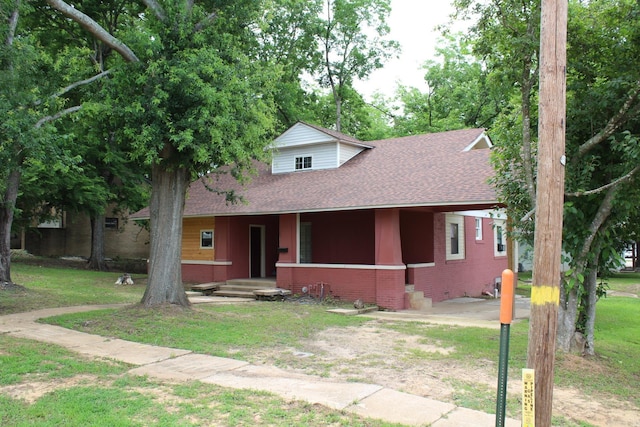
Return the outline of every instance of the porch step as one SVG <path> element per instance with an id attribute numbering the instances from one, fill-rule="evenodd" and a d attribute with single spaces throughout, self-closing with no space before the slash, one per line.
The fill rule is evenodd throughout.
<path id="1" fill-rule="evenodd" d="M 215 291 L 210 295 L 214 296 L 225 297 L 229 297 L 248 298 L 255 299 L 255 294 L 251 291 L 229 290 L 220 289 L 220 290 Z"/>
<path id="2" fill-rule="evenodd" d="M 405 292 L 405 306 L 407 309 L 419 311 L 429 311 L 432 307 L 432 299 L 424 297 L 424 291 L 412 291 L 410 292 Z"/>
<path id="3" fill-rule="evenodd" d="M 202 292 L 198 291 L 185 291 L 187 297 L 200 296 L 206 295 Z"/>
<path id="4" fill-rule="evenodd" d="M 246 278 L 244 279 L 231 279 L 226 281 L 225 285 L 233 286 L 254 287 L 257 289 L 262 288 L 276 288 L 276 278 Z"/>
<path id="5" fill-rule="evenodd" d="M 270 289 L 258 289 L 253 291 L 253 293 L 258 300 L 282 300 L 286 297 L 290 296 L 293 293 L 289 290 L 278 288 L 272 288 Z"/>
<path id="6" fill-rule="evenodd" d="M 214 282 L 209 282 L 211 283 L 207 283 L 195 284 L 191 286 L 191 291 L 195 292 L 199 292 L 204 295 L 209 295 L 214 291 L 218 289 L 224 283 Z"/>
<path id="7" fill-rule="evenodd" d="M 257 279 L 254 278 L 250 279 L 235 279 L 229 280 L 225 283 L 219 285 L 218 289 L 214 290 L 211 295 L 216 296 L 233 297 L 250 298 L 255 299 L 256 297 L 254 291 L 263 290 L 269 290 L 277 288 L 275 279 Z"/>

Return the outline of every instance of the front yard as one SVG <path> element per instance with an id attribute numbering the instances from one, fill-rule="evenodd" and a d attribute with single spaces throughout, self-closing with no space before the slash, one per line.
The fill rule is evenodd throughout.
<path id="1" fill-rule="evenodd" d="M 189 349 L 201 353 L 246 360 L 254 364 L 272 364 L 292 371 L 349 381 L 373 383 L 491 413 L 495 411 L 499 334 L 497 330 L 458 327 L 362 317 L 345 317 L 326 313 L 326 307 L 277 302 L 254 302 L 234 305 L 198 305 L 189 310 L 172 308 L 150 311 L 133 306 L 121 309 L 73 314 L 45 321 L 92 333 L 166 346 Z M 599 302 L 596 344 L 599 356 L 591 359 L 559 354 L 556 365 L 556 388 L 554 392 L 554 426 L 633 425 L 640 417 L 640 400 L 637 395 L 640 384 L 640 362 L 636 357 L 640 349 L 638 340 L 640 300 L 626 297 L 611 297 Z M 0 294 L 1 313 L 53 306 L 118 302 L 134 303 L 140 300 L 144 287 L 144 277 L 138 278 L 134 287 L 113 286 L 117 274 L 79 272 L 68 269 L 51 269 L 14 264 L 14 280 L 26 286 L 25 293 Z M 525 365 L 528 327 L 527 321 L 511 327 L 509 393 L 507 416 L 518 418 L 520 410 L 519 387 L 520 369 Z M 24 371 L 2 388 L 41 380 L 40 369 L 24 367 Z M 124 390 L 138 390 L 153 407 L 158 396 L 148 395 L 155 386 L 130 385 L 139 381 L 131 379 L 121 382 Z M 367 426 L 370 421 L 346 419 L 344 414 L 334 414 L 323 420 L 317 419 L 315 425 L 362 423 Z M 278 424 L 261 410 L 248 409 L 255 412 L 252 425 L 293 425 L 283 420 Z M 7 357 L 13 357 L 14 344 L 1 336 L 4 353 L 0 353 L 0 363 Z M 634 289 L 632 281 L 640 282 L 640 276 L 625 275 L 619 282 L 625 290 Z M 299 421 L 310 408 L 294 404 L 295 419 Z M 50 397 L 48 392 L 29 404 L 20 403 L 25 410 Z M 92 373 L 73 374 L 70 379 L 82 375 L 113 377 L 113 373 Z M 162 389 L 175 400 L 175 385 L 167 384 Z M 194 420 L 209 409 L 192 406 Z M 104 379 L 107 389 L 121 387 L 117 381 Z M 200 390 L 209 386 L 193 383 L 190 388 Z M 239 406 L 227 408 L 230 414 L 241 411 Z M 77 385 L 72 384 L 65 393 L 83 385 L 81 380 Z M 208 390 L 212 394 L 237 392 L 233 391 Z M 48 365 L 44 359 L 28 366 Z M 291 403 L 271 403 L 278 408 Z M 243 425 L 225 421 L 218 425 Z M 4 397 L 3 401 L 15 403 L 15 399 Z M 184 422 L 190 418 L 185 412 L 181 418 Z"/>

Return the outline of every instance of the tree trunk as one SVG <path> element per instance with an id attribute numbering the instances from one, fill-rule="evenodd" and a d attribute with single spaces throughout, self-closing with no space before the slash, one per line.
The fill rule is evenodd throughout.
<path id="1" fill-rule="evenodd" d="M 96 214 L 91 219 L 91 254 L 88 263 L 88 267 L 93 270 L 100 271 L 105 271 L 106 269 L 104 243 L 105 233 L 104 228 L 105 218 L 105 214 Z"/>
<path id="2" fill-rule="evenodd" d="M 596 313 L 597 293 L 597 268 L 594 266 L 587 277 L 586 280 L 585 286 L 587 294 L 586 318 L 585 333 L 586 340 L 584 352 L 587 355 L 595 355 L 594 333 Z M 597 262 L 593 264 L 597 265 Z"/>
<path id="3" fill-rule="evenodd" d="M 182 221 L 185 197 L 189 181 L 188 171 L 184 168 L 166 169 L 163 164 L 152 166 L 152 192 L 150 204 L 150 259 L 148 281 L 147 287 L 141 302 L 146 308 L 166 304 L 174 304 L 182 306 L 190 306 L 182 283 L 181 268 L 181 255 Z"/>
<path id="4" fill-rule="evenodd" d="M 566 286 L 563 282 L 560 292 L 560 305 L 558 315 L 558 328 L 556 342 L 557 350 L 568 353 L 571 348 L 571 343 L 576 331 L 576 325 L 578 309 L 578 296 L 577 287 L 580 285 L 576 284 L 568 293 L 566 290 Z"/>
<path id="5" fill-rule="evenodd" d="M 11 259 L 10 245 L 11 237 L 11 231 L 14 215 L 14 210 L 16 203 L 21 175 L 20 171 L 17 168 L 10 171 L 6 184 L 7 185 L 0 208 L 0 284 L 5 283 L 12 283 L 10 271 Z"/>
<path id="6" fill-rule="evenodd" d="M 335 91 L 334 95 L 336 108 L 336 130 L 337 132 L 341 132 L 341 110 L 342 100 L 340 96 Z"/>
<path id="7" fill-rule="evenodd" d="M 534 177 L 535 174 L 533 162 L 531 128 L 531 93 L 534 82 L 531 76 L 531 62 L 527 61 L 523 72 L 523 76 L 521 94 L 522 116 L 522 153 L 524 174 L 527 191 L 533 205 L 536 201 L 536 191 Z"/>

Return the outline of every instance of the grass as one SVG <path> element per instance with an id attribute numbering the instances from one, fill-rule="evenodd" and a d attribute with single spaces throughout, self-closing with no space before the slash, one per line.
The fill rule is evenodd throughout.
<path id="1" fill-rule="evenodd" d="M 89 403 L 83 395 L 99 400 L 112 399 L 134 409 L 121 412 L 101 407 L 86 409 L 109 425 L 197 425 L 204 419 L 220 419 L 220 425 L 382 425 L 338 412 L 296 403 L 286 403 L 271 395 L 252 395 L 198 383 L 162 385 L 126 375 L 127 366 L 103 361 L 90 361 L 57 347 L 0 336 L 0 386 L 36 381 L 62 379 L 89 374 L 99 385 L 95 394 L 87 393 L 82 384 L 42 396 L 33 405 L 5 397 L 0 398 L 0 425 L 53 425 L 63 417 L 70 417 L 67 425 L 81 425 L 87 420 L 66 407 L 75 407 L 78 412 Z M 93 333 L 153 344 L 188 349 L 202 353 L 251 361 L 254 354 L 284 347 L 296 348 L 300 342 L 327 328 L 356 326 L 368 321 L 362 318 L 327 315 L 325 307 L 279 303 L 253 303 L 236 305 L 197 306 L 190 310 L 167 308 L 160 310 L 145 310 L 134 305 L 118 310 L 105 310 L 73 314 L 51 318 L 47 322 Z M 599 301 L 596 328 L 597 357 L 588 359 L 569 355 L 559 355 L 556 362 L 556 385 L 577 388 L 597 398 L 609 397 L 628 402 L 640 409 L 640 361 L 639 357 L 640 299 L 610 297 Z M 115 302 L 136 303 L 142 297 L 144 277 L 131 287 L 114 286 L 116 274 L 41 267 L 16 263 L 13 267 L 14 280 L 28 286 L 28 291 L 0 292 L 0 309 L 3 314 L 47 307 Z M 382 326 L 412 336 L 420 336 L 420 342 L 453 349 L 449 354 L 416 351 L 406 353 L 411 360 L 449 360 L 472 368 L 485 363 L 497 368 L 499 335 L 495 330 L 431 325 L 409 322 L 382 322 Z M 485 387 L 449 379 L 456 391 L 452 398 L 461 405 L 489 412 L 495 411 L 494 394 Z M 511 325 L 510 342 L 510 378 L 519 378 L 521 369 L 526 364 L 528 321 Z M 611 289 L 624 291 L 636 289 L 640 274 L 624 273 L 609 280 Z M 518 413 L 519 397 L 511 397 L 507 410 L 513 415 Z M 554 426 L 589 426 L 584 422 L 577 424 L 555 417 Z M 520 281 L 517 292 L 527 296 L 531 284 Z M 329 372 L 333 367 L 312 366 L 317 376 Z M 121 398 L 113 395 L 114 390 L 122 390 Z M 162 389 L 165 396 L 157 396 L 157 389 Z"/>
<path id="2" fill-rule="evenodd" d="M 301 402 L 288 402 L 272 394 L 245 390 L 233 390 L 197 382 L 174 383 L 160 382 L 127 374 L 131 366 L 107 360 L 88 359 L 58 346 L 0 335 L 0 426 L 177 426 L 200 425 L 234 426 L 314 425 L 349 426 L 392 426 L 396 425 Z M 294 312 L 277 303 L 265 303 L 186 310 L 165 308 L 162 312 L 142 309 L 134 305 L 122 309 L 89 312 L 84 322 L 97 328 L 105 335 L 121 335 L 129 339 L 185 348 L 193 347 L 204 353 L 224 355 L 247 356 L 253 350 L 271 345 L 292 345 L 320 328 L 358 324 L 365 320 L 325 314 L 326 307 L 296 306 L 298 310 Z M 12 266 L 12 279 L 25 287 L 0 292 L 0 315 L 46 308 L 90 304 L 125 303 L 134 304 L 141 300 L 145 284 L 144 277 L 138 277 L 134 286 L 114 286 L 117 274 L 56 267 L 44 267 L 16 262 Z M 11 397 L 11 390 L 25 388 L 34 389 L 47 384 L 54 384 L 53 391 L 46 390 L 32 401 Z M 260 320 L 262 328 L 256 328 L 256 320 Z M 75 322 L 71 316 L 66 322 Z"/>
<path id="3" fill-rule="evenodd" d="M 0 315 L 22 312 L 45 308 L 72 306 L 88 304 L 129 303 L 134 303 L 141 300 L 146 284 L 146 276 L 134 276 L 135 282 L 134 286 L 118 286 L 113 285 L 119 274 L 111 272 L 98 272 L 79 269 L 52 267 L 44 267 L 36 265 L 13 262 L 11 268 L 12 278 L 15 283 L 28 286 L 28 292 L 21 288 L 0 292 Z"/>
<path id="4" fill-rule="evenodd" d="M 24 339 L 13 338 L 6 335 L 0 335 L 0 348 L 5 349 L 0 355 L 0 386 L 5 386 L 15 384 L 36 378 L 39 381 L 57 380 L 78 375 L 118 375 L 129 369 L 127 365 L 111 361 L 107 363 L 97 362 L 92 359 L 78 357 L 77 354 L 61 347 Z"/>
<path id="5" fill-rule="evenodd" d="M 364 324 L 368 320 L 358 317 L 340 316 L 328 314 L 325 306 L 266 302 L 257 302 L 252 304 L 197 306 L 187 311 L 173 308 L 151 311 L 135 306 L 119 310 L 106 310 L 72 314 L 48 318 L 45 322 L 69 328 L 105 336 L 115 336 L 119 338 L 156 345 L 187 349 L 200 353 L 223 357 L 231 357 L 251 361 L 251 354 L 258 349 L 267 349 L 278 346 L 296 347 L 300 341 L 309 337 L 312 333 L 331 327 L 343 327 Z"/>
<path id="6" fill-rule="evenodd" d="M 124 375 L 117 377 L 101 378 L 93 383 L 58 389 L 44 395 L 32 403 L 0 396 L 0 424 L 4 426 L 94 426 L 98 427 L 127 426 L 189 426 L 193 425 L 244 426 L 315 425 L 322 426 L 392 426 L 396 425 L 368 419 L 322 407 L 301 402 L 287 402 L 268 393 L 245 390 L 234 390 L 198 382 L 173 383 L 159 382 L 147 378 Z"/>

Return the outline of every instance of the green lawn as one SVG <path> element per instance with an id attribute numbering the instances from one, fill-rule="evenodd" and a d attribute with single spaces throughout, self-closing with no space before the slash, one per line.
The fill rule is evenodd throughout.
<path id="1" fill-rule="evenodd" d="M 322 426 L 391 426 L 395 425 L 352 415 L 301 402 L 288 402 L 269 393 L 229 389 L 193 381 L 172 383 L 156 381 L 145 377 L 133 376 L 126 373 L 131 367 L 121 363 L 90 360 L 54 345 L 18 339 L 0 335 L 0 373 L 0 426 L 79 426 L 111 427 L 116 426 L 281 426 L 313 425 Z M 47 382 L 59 386 L 36 396 L 28 392 L 26 398 L 11 397 L 11 386 L 18 387 L 22 384 L 31 384 L 30 390 L 35 391 Z"/>
<path id="2" fill-rule="evenodd" d="M 208 412 L 223 414 L 221 425 L 384 425 L 324 409 L 317 411 L 307 405 L 286 403 L 270 395 L 249 396 L 245 393 L 194 383 L 186 385 L 162 385 L 166 397 L 150 392 L 162 387 L 152 381 L 132 378 L 126 374 L 127 366 L 105 361 L 89 361 L 57 347 L 0 336 L 0 365 L 2 376 L 0 386 L 44 379 L 85 377 L 99 385 L 91 394 L 85 388 L 89 386 L 81 381 L 65 390 L 58 390 L 29 403 L 3 396 L 0 400 L 1 425 L 53 425 L 62 417 L 71 417 L 68 425 L 82 425 L 86 420 L 81 408 L 88 398 L 131 402 L 132 407 L 119 411 L 98 407 L 87 410 L 105 414 L 103 425 L 197 425 Z M 369 320 L 359 317 L 346 317 L 327 314 L 324 306 L 279 303 L 253 303 L 232 305 L 202 305 L 190 310 L 167 308 L 160 310 L 146 310 L 136 305 L 116 310 L 103 310 L 48 318 L 47 322 L 93 333 L 171 347 L 190 349 L 200 353 L 251 360 L 252 354 L 278 348 L 293 348 L 316 332 L 329 328 L 361 325 Z M 598 303 L 596 330 L 597 357 L 588 359 L 559 355 L 556 364 L 556 385 L 577 387 L 595 399 L 606 397 L 627 401 L 640 409 L 640 360 L 637 356 L 640 351 L 640 300 L 626 297 L 607 297 Z M 61 268 L 51 268 L 15 263 L 12 268 L 14 280 L 26 286 L 28 291 L 0 292 L 0 311 L 6 313 L 58 306 L 117 302 L 137 303 L 144 292 L 145 277 L 138 277 L 134 286 L 117 286 L 113 284 L 118 275 Z M 416 337 L 422 342 L 455 349 L 448 355 L 418 352 L 406 356 L 422 360 L 440 358 L 472 367 L 480 361 L 498 359 L 498 335 L 495 330 L 403 322 L 393 322 L 382 325 Z M 492 391 L 452 379 L 456 402 L 489 412 L 495 410 Z M 520 322 L 511 327 L 509 375 L 516 378 L 526 362 L 528 322 Z M 609 283 L 613 290 L 630 290 L 640 281 L 640 276 L 632 272 L 614 276 Z M 215 405 L 207 405 L 197 398 L 184 397 L 188 389 L 197 390 L 216 401 Z M 522 274 L 517 292 L 526 295 L 531 289 Z M 171 400 L 172 411 L 159 409 L 157 405 L 165 399 Z M 554 425 L 587 426 L 555 419 Z M 516 399 L 510 403 L 510 413 L 518 413 Z M 70 414 L 67 406 L 76 407 L 77 414 Z M 321 418 L 308 419 L 311 411 Z M 109 424 L 118 418 L 125 424 Z M 122 390 L 123 394 L 114 397 L 115 390 Z"/>
<path id="3" fill-rule="evenodd" d="M 127 374 L 131 366 L 109 360 L 97 360 L 84 357 L 59 346 L 0 335 L 0 426 L 189 426 L 204 425 L 227 426 L 396 426 L 391 424 L 301 402 L 289 402 L 269 393 L 229 389 L 193 381 L 176 383 L 162 382 Z M 162 316 L 157 311 L 141 309 L 133 304 L 140 302 L 146 282 L 144 276 L 137 277 L 135 286 L 114 286 L 118 274 L 56 267 L 43 267 L 15 262 L 12 266 L 12 279 L 26 289 L 0 291 L 0 315 L 44 308 L 90 304 L 128 303 L 133 305 L 123 309 L 88 313 L 88 321 L 103 326 L 103 333 L 114 336 L 121 335 L 131 339 L 187 348 L 194 347 L 206 353 L 226 355 L 232 345 L 238 350 L 235 357 L 259 346 L 268 346 L 271 337 L 274 344 L 292 342 L 299 336 L 308 336 L 315 328 L 361 323 L 361 319 L 327 315 L 322 307 L 306 307 L 297 313 L 273 310 L 278 304 L 263 304 L 213 307 L 203 310 L 164 309 Z M 251 324 L 251 319 L 270 319 L 272 332 L 259 333 Z M 245 326 L 229 335 L 230 320 Z M 213 322 L 219 327 L 213 336 L 207 330 Z M 296 325 L 296 332 L 292 335 L 286 325 Z M 20 398 L 12 397 L 16 391 L 23 391 Z M 124 328 L 125 322 L 132 327 Z"/>
<path id="4" fill-rule="evenodd" d="M 0 315 L 46 308 L 72 306 L 88 304 L 135 303 L 141 300 L 146 284 L 146 275 L 134 275 L 135 282 L 134 286 L 119 286 L 113 285 L 120 273 L 108 272 L 98 272 L 78 269 L 55 267 L 47 267 L 17 262 L 13 262 L 11 268 L 12 278 L 15 283 L 28 287 L 28 292 L 13 290 L 0 292 Z"/>

